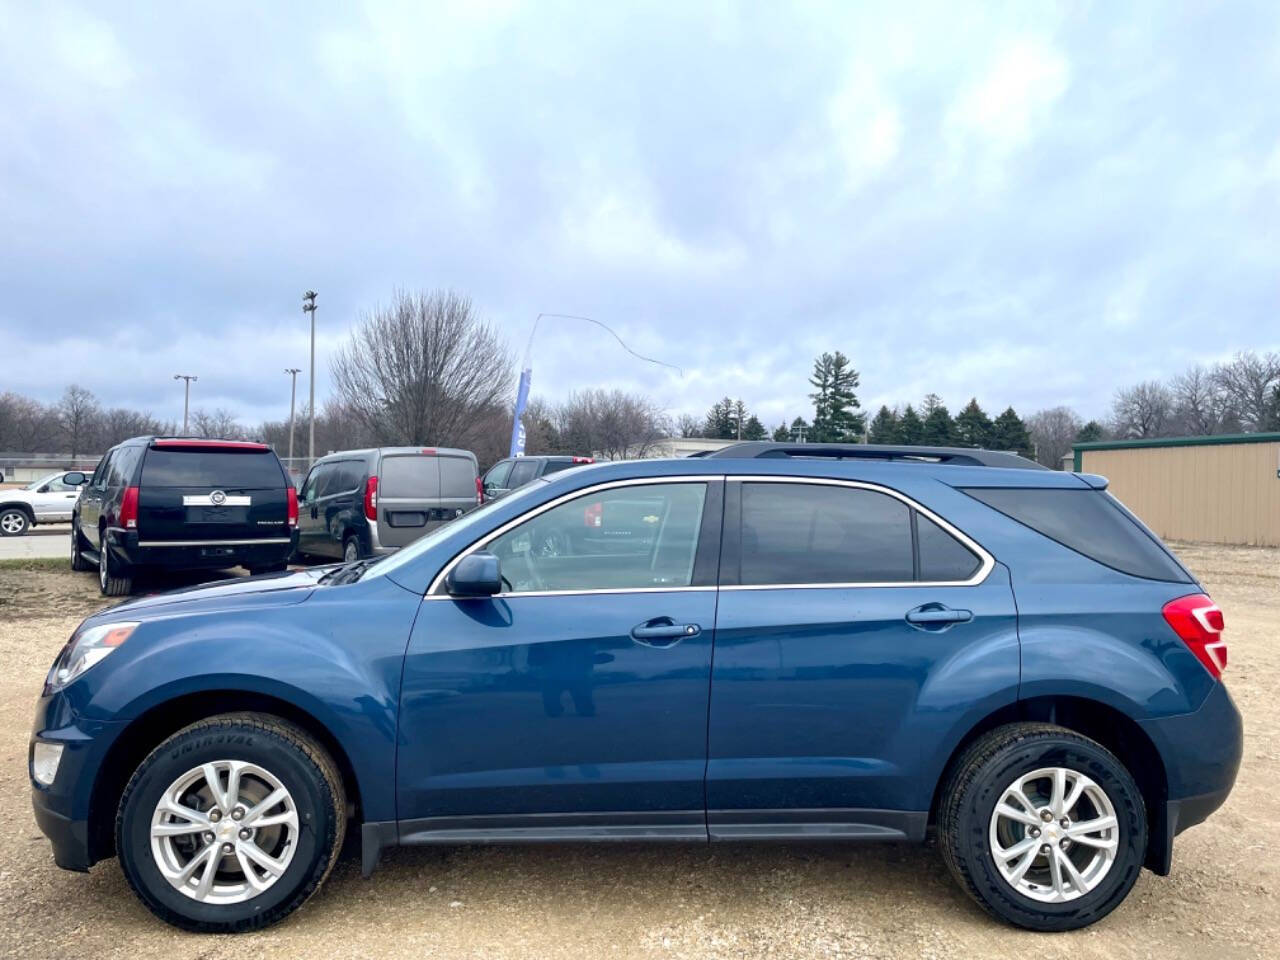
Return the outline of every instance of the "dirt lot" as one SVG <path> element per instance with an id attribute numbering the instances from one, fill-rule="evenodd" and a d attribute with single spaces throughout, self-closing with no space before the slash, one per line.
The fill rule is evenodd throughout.
<path id="1" fill-rule="evenodd" d="M 32 703 L 53 656 L 83 615 L 101 606 L 92 577 L 32 565 L 22 570 L 0 565 L 0 785 L 0 957 L 228 957 L 917 957 L 1224 958 L 1280 956 L 1280 804 L 1274 786 L 1280 779 L 1280 643 L 1280 550 L 1185 546 L 1178 549 L 1226 611 L 1230 643 L 1229 685 L 1245 716 L 1247 747 L 1237 787 L 1223 811 L 1179 838 L 1172 877 L 1143 874 L 1127 902 L 1100 925 L 1069 935 L 1033 935 L 997 925 L 970 903 L 950 880 L 935 849 L 906 846 L 793 846 L 489 848 L 396 851 L 368 882 L 348 855 L 319 895 L 286 922 L 259 935 L 212 938 L 181 934 L 154 920 L 132 897 L 113 860 L 99 865 L 87 876 L 58 871 L 31 817 L 25 759 Z"/>

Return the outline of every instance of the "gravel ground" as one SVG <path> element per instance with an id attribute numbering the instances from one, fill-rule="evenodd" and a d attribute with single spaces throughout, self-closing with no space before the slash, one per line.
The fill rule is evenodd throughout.
<path id="1" fill-rule="evenodd" d="M 30 813 L 26 758 L 32 703 L 52 658 L 82 616 L 101 605 L 91 577 L 32 566 L 22 570 L 0 564 L 0 761 L 0 956 L 165 958 L 426 957 L 944 957 L 1225 958 L 1280 956 L 1280 805 L 1273 786 L 1280 778 L 1280 699 L 1275 693 L 1280 657 L 1274 635 L 1280 619 L 1280 550 L 1186 546 L 1178 550 L 1226 611 L 1230 644 L 1229 683 L 1247 724 L 1244 761 L 1235 792 L 1215 817 L 1179 837 L 1170 878 L 1143 873 L 1129 899 L 1107 919 L 1084 931 L 1054 935 L 1027 934 L 993 922 L 958 891 L 933 848 L 898 845 L 575 846 L 396 850 L 367 882 L 349 852 L 320 893 L 289 920 L 262 933 L 235 937 L 204 937 L 179 933 L 153 918 L 130 894 L 114 860 L 97 865 L 88 876 L 58 871 Z"/>

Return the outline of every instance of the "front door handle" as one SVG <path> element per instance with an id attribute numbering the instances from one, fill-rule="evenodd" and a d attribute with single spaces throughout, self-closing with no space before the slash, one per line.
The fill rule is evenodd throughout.
<path id="1" fill-rule="evenodd" d="M 972 611 L 960 609 L 952 609 L 941 603 L 928 603 L 908 611 L 905 616 L 906 621 L 917 628 L 925 630 L 944 630 L 955 624 L 969 622 L 973 619 Z"/>
<path id="2" fill-rule="evenodd" d="M 657 647 L 668 647 L 673 646 L 686 638 L 697 636 L 700 632 L 700 626 L 696 624 L 676 624 L 667 616 L 649 620 L 637 625 L 631 629 L 630 634 L 634 641 L 643 645 Z"/>

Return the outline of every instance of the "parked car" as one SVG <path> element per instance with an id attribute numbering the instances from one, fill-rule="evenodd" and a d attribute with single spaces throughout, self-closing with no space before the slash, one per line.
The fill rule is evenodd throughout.
<path id="1" fill-rule="evenodd" d="M 481 502 L 497 499 L 537 479 L 574 467 L 593 464 L 595 458 L 582 456 L 522 456 L 498 461 L 482 477 L 480 491 Z"/>
<path id="2" fill-rule="evenodd" d="M 1103 917 L 1127 896 L 1142 868 L 1169 873 L 1175 835 L 1210 816 L 1231 791 L 1242 752 L 1241 719 L 1220 677 L 1227 661 L 1222 612 L 1175 557 L 1093 477 L 1045 470 L 1010 454 L 934 449 L 747 443 L 698 459 L 635 461 L 561 472 L 440 526 L 393 556 L 137 599 L 87 618 L 55 660 L 38 703 L 29 756 L 34 809 L 59 866 L 80 871 L 115 853 L 135 893 L 157 916 L 189 930 L 242 931 L 278 921 L 311 895 L 332 869 L 347 830 L 357 830 L 366 875 L 389 846 L 575 840 L 923 840 L 932 827 L 954 878 L 991 915 L 1035 931 L 1077 928 Z"/>
<path id="3" fill-rule="evenodd" d="M 75 503 L 86 478 L 81 471 L 60 471 L 45 476 L 19 489 L 0 490 L 0 536 L 20 536 L 26 534 L 30 528 L 42 523 L 57 523 L 70 521 Z"/>
<path id="4" fill-rule="evenodd" d="M 240 441 L 173 437 L 137 437 L 112 448 L 100 462 L 75 505 L 72 516 L 71 565 L 73 570 L 97 569 L 102 594 L 114 596 L 130 594 L 135 573 L 144 568 L 189 569 L 220 568 L 243 565 L 253 574 L 283 571 L 297 541 L 298 504 L 296 492 L 275 452 L 265 444 Z"/>
<path id="5" fill-rule="evenodd" d="M 477 506 L 479 486 L 476 457 L 470 451 L 446 448 L 390 447 L 333 453 L 317 461 L 301 486 L 298 554 L 352 560 L 389 554 Z"/>

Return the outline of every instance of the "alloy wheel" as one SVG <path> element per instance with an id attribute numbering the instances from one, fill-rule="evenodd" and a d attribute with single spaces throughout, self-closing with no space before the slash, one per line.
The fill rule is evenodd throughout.
<path id="1" fill-rule="evenodd" d="M 6 535 L 12 536 L 21 534 L 25 529 L 27 525 L 27 520 L 25 515 L 19 510 L 12 510 L 0 515 L 0 530 Z"/>
<path id="2" fill-rule="evenodd" d="M 1063 767 L 1045 767 L 1022 775 L 1005 789 L 992 814 L 989 827 L 989 848 L 1001 877 L 1020 894 L 1038 901 L 1053 903 L 1067 902 L 1080 898 L 1096 888 L 1111 870 L 1119 848 L 1119 826 L 1114 805 L 1103 789 L 1085 774 Z"/>
<path id="3" fill-rule="evenodd" d="M 151 850 L 156 866 L 171 886 L 192 899 L 206 903 L 229 904 L 244 902 L 271 888 L 287 870 L 297 848 L 300 821 L 292 795 L 278 778 L 260 765 L 238 760 L 218 760 L 195 767 L 178 777 L 165 791 L 154 810 L 150 828 Z"/>

